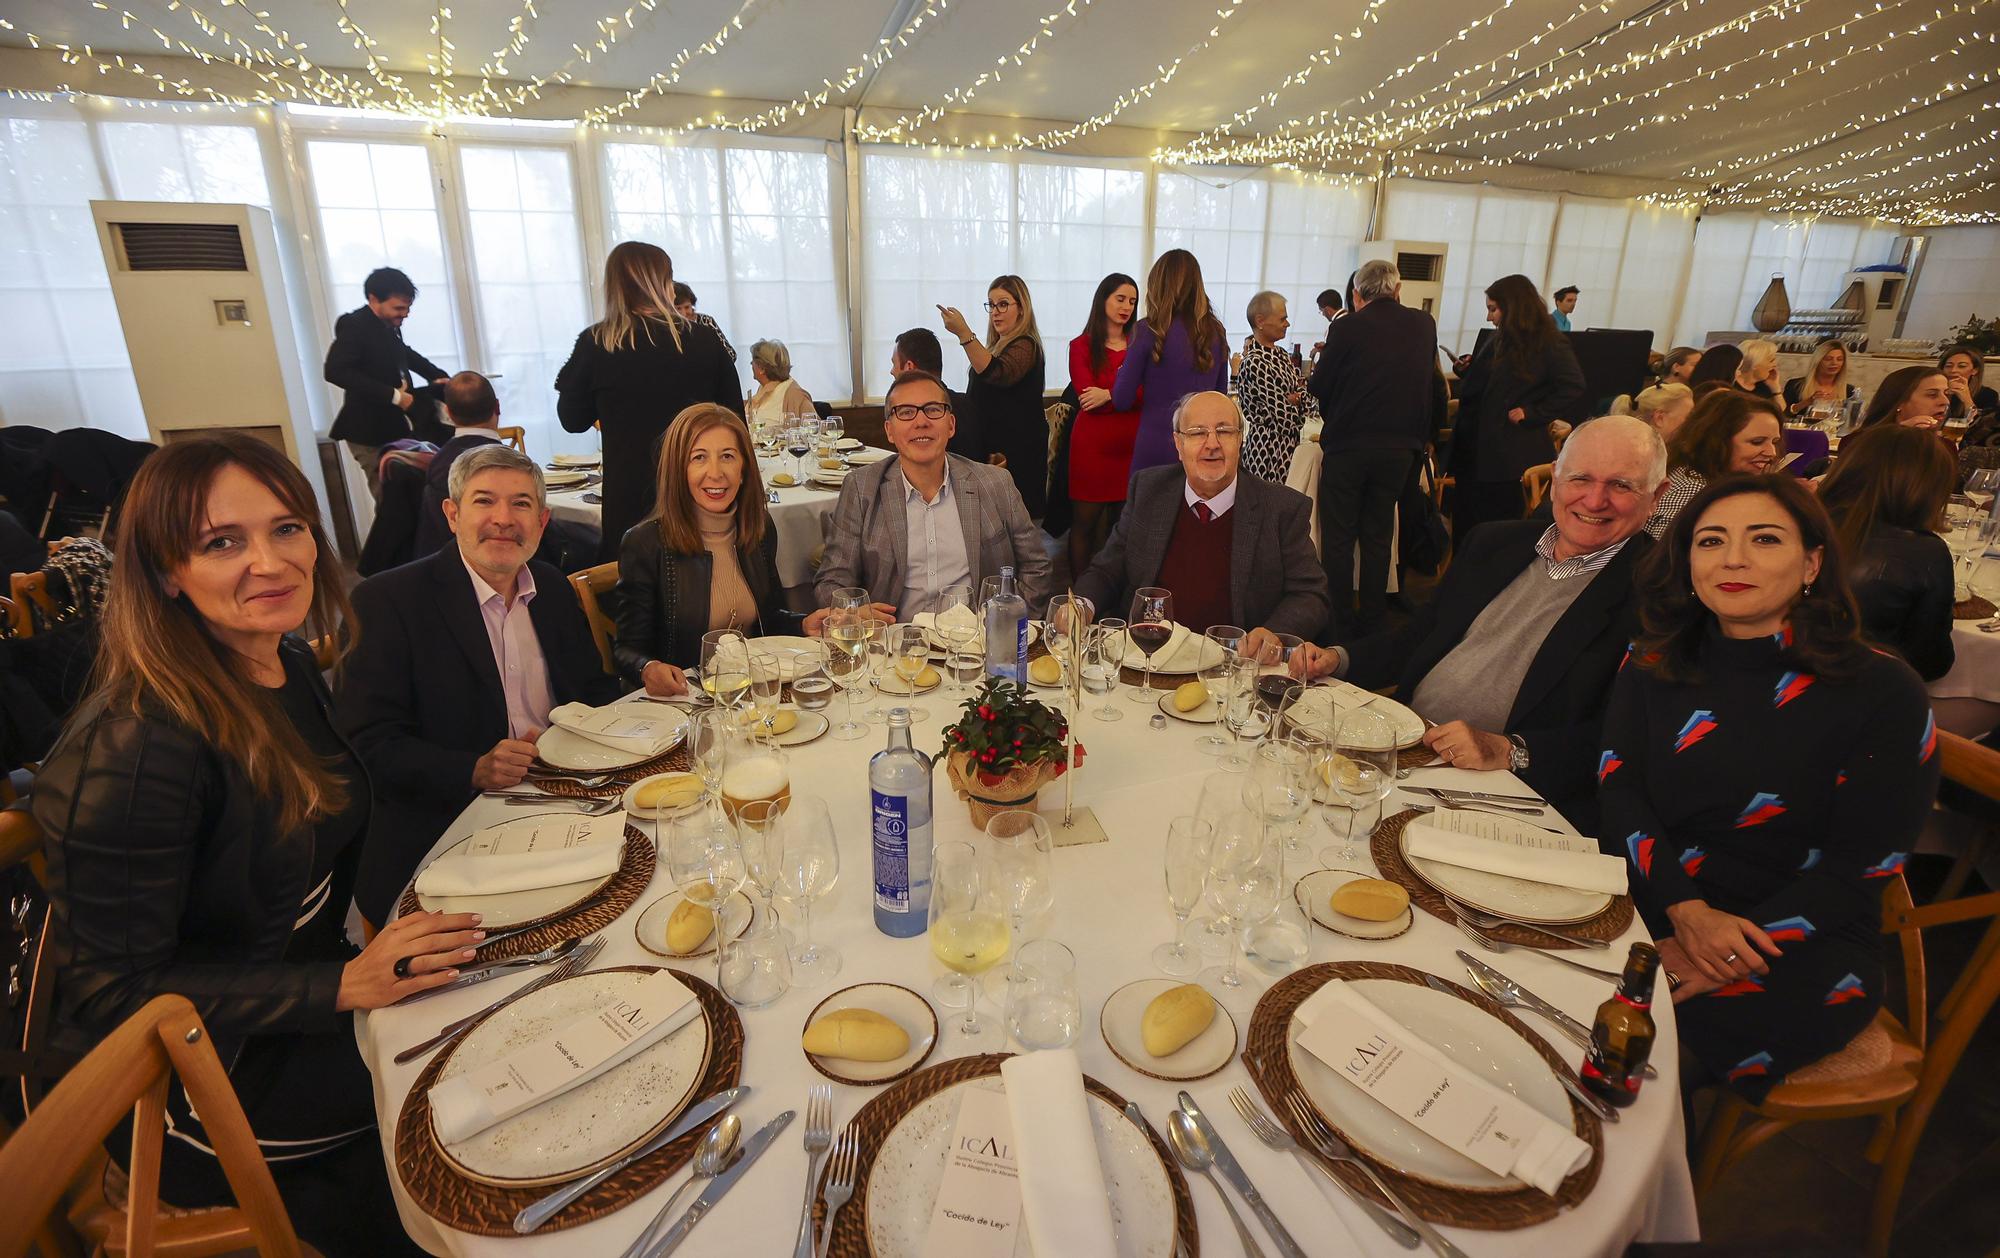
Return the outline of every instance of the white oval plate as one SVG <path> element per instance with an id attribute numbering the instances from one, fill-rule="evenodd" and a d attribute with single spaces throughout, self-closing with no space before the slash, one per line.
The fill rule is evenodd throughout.
<path id="1" fill-rule="evenodd" d="M 693 952 L 676 953 L 669 950 L 666 941 L 666 926 L 673 912 L 685 897 L 681 891 L 676 890 L 648 905 L 635 924 L 635 936 L 640 945 L 654 955 L 679 960 L 713 955 L 716 949 L 716 934 L 713 930 Z M 731 895 L 724 913 L 725 929 L 729 931 L 732 942 L 748 929 L 755 912 L 754 906 L 742 892 Z"/>
<path id="2" fill-rule="evenodd" d="M 1409 929 L 1413 921 L 1413 906 L 1407 907 L 1399 918 L 1381 923 L 1347 916 L 1333 910 L 1330 901 L 1336 890 L 1347 882 L 1367 876 L 1351 870 L 1322 869 L 1307 874 L 1295 884 L 1294 897 L 1318 925 L 1333 932 L 1356 939 L 1381 940 L 1397 937 Z"/>
<path id="3" fill-rule="evenodd" d="M 710 1036 L 705 1013 L 611 1070 L 450 1147 L 438 1146 L 445 1159 L 475 1181 L 512 1186 L 534 1186 L 570 1180 L 612 1162 L 665 1128 L 688 1103 L 706 1068 Z M 631 992 L 648 975 L 630 970 L 586 973 L 551 985 L 507 1005 L 449 1047 L 438 1077 L 440 1082 L 492 1063 Z"/>
<path id="4" fill-rule="evenodd" d="M 1216 1015 L 1203 1032 L 1174 1053 L 1157 1058 L 1144 1048 L 1143 1015 L 1150 1002 L 1166 991 L 1185 984 L 1186 979 L 1160 978 L 1136 980 L 1119 988 L 1108 997 L 1100 1011 L 1100 1029 L 1106 1044 L 1121 1062 L 1144 1075 L 1174 1081 L 1200 1080 L 1221 1070 L 1233 1058 L 1237 1045 L 1237 1027 L 1231 1014 L 1219 1002 L 1215 1004 Z"/>
<path id="5" fill-rule="evenodd" d="M 1389 980 L 1353 980 L 1356 990 L 1388 1016 L 1446 1056 L 1570 1130 L 1573 1118 L 1567 1093 L 1547 1063 L 1523 1037 L 1472 1004 L 1420 985 Z M 1522 1181 L 1494 1174 L 1418 1129 L 1296 1044 L 1301 1025 L 1294 1019 L 1288 1038 L 1288 1052 L 1295 1076 L 1317 1110 L 1358 1148 L 1377 1161 L 1431 1184 L 1476 1192 L 1504 1192 L 1520 1189 Z"/>
<path id="6" fill-rule="evenodd" d="M 936 689 L 943 683 L 942 670 L 936 670 L 939 674 L 938 679 L 927 685 L 914 685 L 904 682 L 900 675 L 892 674 L 882 676 L 877 679 L 878 688 L 883 695 L 892 696 L 903 696 L 927 694 Z"/>
<path id="7" fill-rule="evenodd" d="M 694 774 L 684 771 L 669 771 L 663 773 L 653 774 L 640 779 L 627 788 L 622 798 L 623 807 L 630 816 L 637 819 L 657 821 L 666 816 L 674 815 L 700 801 L 698 797 L 687 804 L 668 809 L 647 809 L 638 807 L 635 802 L 641 789 L 652 783 L 671 778 L 687 778 L 699 781 Z"/>
<path id="8" fill-rule="evenodd" d="M 1398 749 L 1403 749 L 1421 743 L 1425 729 L 1423 719 L 1406 705 L 1340 681 L 1308 687 L 1288 713 L 1290 720 L 1307 732 L 1323 738 L 1327 736 L 1329 713 L 1366 704 L 1370 710 L 1389 718 L 1395 729 Z"/>
<path id="9" fill-rule="evenodd" d="M 890 1061 L 870 1062 L 806 1053 L 808 1058 L 818 1071 L 840 1082 L 860 1086 L 877 1086 L 910 1072 L 927 1060 L 936 1042 L 939 1028 L 936 1013 L 922 996 L 906 987 L 888 983 L 862 983 L 837 991 L 814 1007 L 801 1029 L 802 1033 L 821 1017 L 841 1009 L 865 1009 L 879 1014 L 898 1024 L 910 1038 L 910 1047 L 903 1055 Z"/>
<path id="10" fill-rule="evenodd" d="M 1220 709 L 1212 694 L 1206 696 L 1201 705 L 1190 711 L 1182 712 L 1174 705 L 1174 691 L 1163 691 L 1158 701 L 1160 711 L 1171 719 L 1200 724 L 1214 724 L 1220 720 Z"/>
<path id="11" fill-rule="evenodd" d="M 773 635 L 748 640 L 751 653 L 769 653 L 777 658 L 781 678 L 788 683 L 799 672 L 797 662 L 800 652 L 817 653 L 822 645 L 815 639 L 794 635 Z"/>
<path id="12" fill-rule="evenodd" d="M 1605 911 L 1613 896 L 1461 867 L 1409 855 L 1405 831 L 1397 838 L 1407 865 L 1422 881 L 1449 896 L 1483 910 L 1519 920 L 1555 925 L 1585 921 Z M 1440 809 L 1423 818 L 1436 827 L 1458 833 L 1495 835 L 1519 840 L 1521 846 L 1540 849 L 1560 847 L 1573 852 L 1595 854 L 1599 849 L 1594 839 L 1571 835 L 1559 835 L 1514 818 L 1481 811 L 1453 812 Z"/>
<path id="13" fill-rule="evenodd" d="M 945 655 L 953 650 L 953 645 L 926 623 L 923 627 L 926 640 L 935 656 Z M 1042 637 L 1043 629 L 1040 621 L 1029 620 L 1027 644 L 1031 649 Z M 977 637 L 964 648 L 967 653 L 984 655 L 984 634 L 983 627 Z"/>
<path id="14" fill-rule="evenodd" d="M 850 451 L 864 448 L 865 444 L 860 439 L 852 437 L 844 437 L 834 442 L 835 450 Z"/>
<path id="15" fill-rule="evenodd" d="M 423 910 L 447 913 L 476 913 L 481 915 L 481 927 L 489 931 L 506 928 L 562 914 L 595 897 L 618 874 L 615 870 L 602 878 L 548 887 L 485 895 L 457 895 L 439 896 L 418 894 L 418 904 Z M 445 851 L 455 850 L 473 837 L 467 835 Z M 534 814 L 524 813 L 517 821 Z"/>
<path id="16" fill-rule="evenodd" d="M 787 706 L 786 710 L 797 712 L 798 720 L 793 728 L 774 738 L 779 746 L 788 747 L 801 746 L 815 741 L 827 733 L 831 723 L 823 712 L 794 709 Z"/>
<path id="17" fill-rule="evenodd" d="M 864 465 L 881 461 L 894 455 L 895 451 L 869 447 L 851 447 L 844 450 L 845 457 L 850 465 Z"/>
<path id="18" fill-rule="evenodd" d="M 926 1098 L 904 1115 L 886 1137 L 872 1164 L 873 1169 L 894 1168 L 892 1173 L 871 1176 L 866 1187 L 866 1231 L 873 1258 L 921 1258 L 963 1089 L 976 1086 L 1000 1087 L 998 1076 L 971 1079 Z M 1118 1258 L 1171 1258 L 1175 1247 L 1176 1216 L 1174 1198 L 1167 1172 L 1144 1133 L 1107 1102 L 1087 1093 L 1093 1132 L 1109 1195 Z M 1014 1258 L 1034 1258 L 1026 1227 L 1021 1225 Z"/>
<path id="19" fill-rule="evenodd" d="M 1187 676 L 1222 663 L 1222 648 L 1202 635 L 1190 630 L 1188 639 L 1157 658 L 1152 668 L 1154 675 L 1173 676 Z M 1127 648 L 1122 659 L 1123 667 L 1143 672 L 1146 667 L 1146 654 L 1130 643 L 1128 634 Z"/>
<path id="20" fill-rule="evenodd" d="M 592 468 L 600 466 L 602 462 L 602 454 L 555 454 L 550 461 L 556 468 Z"/>
<path id="21" fill-rule="evenodd" d="M 639 753 L 618 749 L 555 726 L 545 729 L 535 744 L 538 758 L 548 765 L 564 770 L 599 772 L 623 769 L 654 759 L 679 746 L 685 738 L 689 720 L 688 713 L 675 705 L 651 703 L 641 700 L 649 716 L 675 724 L 675 730 L 664 747 L 657 753 Z"/>

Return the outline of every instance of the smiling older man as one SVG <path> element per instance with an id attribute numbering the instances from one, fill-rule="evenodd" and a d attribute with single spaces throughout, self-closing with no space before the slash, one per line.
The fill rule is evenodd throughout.
<path id="1" fill-rule="evenodd" d="M 1530 520 L 1492 522 L 1473 531 L 1454 559 L 1432 603 L 1406 626 L 1343 646 L 1307 649 L 1295 657 L 1294 672 L 1311 678 L 1332 673 L 1370 689 L 1396 682 L 1401 699 L 1433 723 L 1424 740 L 1447 764 L 1466 769 L 1511 769 L 1587 834 L 1594 832 L 1596 762 L 1606 698 L 1624 652 L 1637 629 L 1632 570 L 1651 543 L 1642 530 L 1665 478 L 1666 450 L 1655 429 L 1640 419 L 1615 415 L 1591 421 L 1574 431 L 1557 459 L 1552 485 L 1553 525 Z"/>

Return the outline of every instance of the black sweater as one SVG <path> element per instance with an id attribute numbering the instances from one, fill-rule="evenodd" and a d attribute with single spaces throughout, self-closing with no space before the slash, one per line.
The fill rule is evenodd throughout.
<path id="1" fill-rule="evenodd" d="M 1951 669 L 1955 656 L 1953 641 L 1954 574 L 1950 550 L 1937 535 L 1884 525 L 1872 530 L 1849 565 L 1849 575 L 1862 617 L 1864 638 L 1897 652 L 1925 681 L 1936 680 Z"/>

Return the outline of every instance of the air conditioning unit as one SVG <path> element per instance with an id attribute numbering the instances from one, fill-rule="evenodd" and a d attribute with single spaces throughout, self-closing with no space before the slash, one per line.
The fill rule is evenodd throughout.
<path id="1" fill-rule="evenodd" d="M 1394 262 L 1401 277 L 1401 304 L 1421 310 L 1435 318 L 1439 317 L 1442 301 L 1447 247 L 1445 243 L 1393 240 L 1364 241 L 1359 247 L 1358 262 L 1382 259 Z"/>
<path id="2" fill-rule="evenodd" d="M 271 215 L 263 208 L 240 204 L 92 201 L 92 210 L 150 435 L 159 444 L 230 431 L 245 433 L 278 448 L 306 474 L 324 511 L 328 500 Z"/>

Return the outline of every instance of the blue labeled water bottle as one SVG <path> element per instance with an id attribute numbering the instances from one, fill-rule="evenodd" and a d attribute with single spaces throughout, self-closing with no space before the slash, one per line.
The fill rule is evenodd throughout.
<path id="1" fill-rule="evenodd" d="M 926 932 L 931 884 L 932 844 L 931 758 L 912 747 L 909 709 L 897 706 L 888 712 L 888 744 L 871 758 L 869 766 L 875 925 L 886 935 L 901 938 L 913 937 Z"/>
<path id="2" fill-rule="evenodd" d="M 985 650 L 985 671 L 988 676 L 1003 678 L 1025 688 L 1027 680 L 1028 608 L 1024 599 L 1015 590 L 1013 566 L 1004 566 L 1000 569 L 999 590 L 984 606 Z"/>

